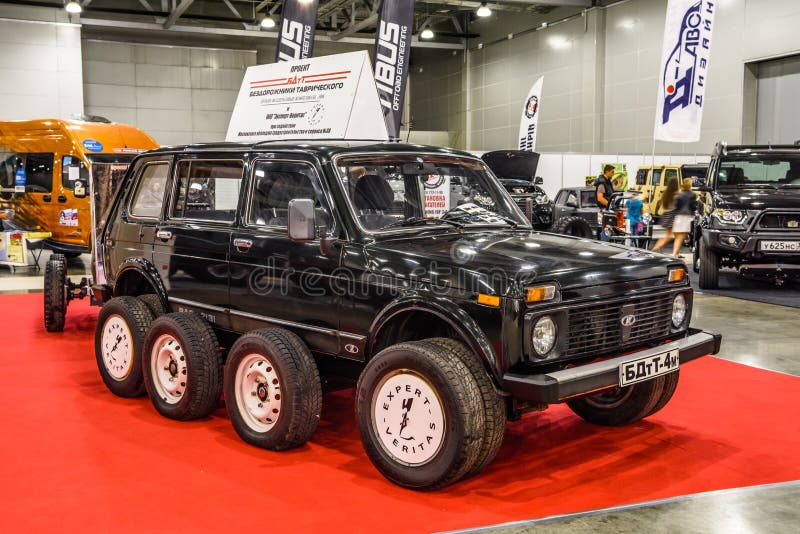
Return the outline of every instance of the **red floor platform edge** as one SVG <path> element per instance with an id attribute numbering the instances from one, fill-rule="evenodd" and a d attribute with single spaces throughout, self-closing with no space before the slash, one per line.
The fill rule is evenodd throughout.
<path id="1" fill-rule="evenodd" d="M 705 358 L 684 366 L 675 399 L 656 416 L 627 428 L 609 429 L 586 424 L 561 405 L 508 425 L 505 441 L 496 461 L 480 475 L 438 492 L 418 493 L 396 487 L 381 477 L 364 455 L 354 422 L 352 391 L 325 395 L 321 425 L 310 443 L 298 450 L 276 453 L 250 447 L 239 440 L 221 408 L 210 419 L 183 424 L 159 417 L 146 398 L 129 400 L 114 397 L 102 384 L 92 352 L 96 309 L 81 301 L 70 304 L 65 333 L 45 333 L 42 323 L 42 295 L 0 295 L 5 337 L 0 376 L 0 425 L 3 437 L 0 441 L 0 531 L 206 532 L 243 528 L 268 528 L 273 531 L 424 532 L 462 528 L 568 513 L 705 491 L 800 479 L 800 424 L 794 412 L 800 393 L 800 378 L 755 369 L 716 358 Z"/>

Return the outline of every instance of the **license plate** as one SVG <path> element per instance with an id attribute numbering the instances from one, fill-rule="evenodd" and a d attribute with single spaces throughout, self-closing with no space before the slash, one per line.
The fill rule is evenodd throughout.
<path id="1" fill-rule="evenodd" d="M 627 386 L 639 382 L 645 381 L 664 374 L 678 370 L 679 366 L 679 351 L 675 349 L 670 351 L 652 356 L 632 360 L 622 363 L 619 367 L 619 386 Z"/>
<path id="2" fill-rule="evenodd" d="M 760 251 L 775 251 L 796 252 L 800 252 L 800 241 L 760 241 Z"/>

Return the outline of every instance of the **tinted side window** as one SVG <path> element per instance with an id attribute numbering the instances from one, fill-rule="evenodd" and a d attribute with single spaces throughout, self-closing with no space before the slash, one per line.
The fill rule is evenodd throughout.
<path id="1" fill-rule="evenodd" d="M 80 181 L 84 185 L 88 184 L 89 174 L 88 169 L 83 161 L 74 156 L 63 156 L 62 161 L 62 186 L 66 189 L 74 190 L 75 182 Z"/>
<path id="2" fill-rule="evenodd" d="M 177 180 L 175 196 L 171 213 L 174 218 L 228 222 L 234 222 L 240 192 L 243 172 L 243 162 L 238 160 L 185 160 L 179 162 L 177 168 Z"/>
<path id="3" fill-rule="evenodd" d="M 663 185 L 668 185 L 670 179 L 673 178 L 677 179 L 678 175 L 677 170 L 675 169 L 666 169 L 664 174 L 664 178 Z M 680 182 L 678 185 L 680 186 Z"/>
<path id="4" fill-rule="evenodd" d="M 581 206 L 584 207 L 590 207 L 597 206 L 597 200 L 595 191 L 581 191 L 581 201 L 582 199 Z"/>
<path id="5" fill-rule="evenodd" d="M 307 163 L 262 161 L 255 164 L 253 179 L 253 186 L 247 222 L 252 225 L 263 225 L 283 228 L 287 227 L 289 201 L 295 199 L 315 199 L 316 220 L 318 224 L 330 227 L 330 211 L 324 198 L 318 177 L 312 166 Z"/>
<path id="6" fill-rule="evenodd" d="M 135 217 L 156 218 L 160 217 L 169 169 L 169 162 L 153 162 L 145 165 L 140 172 L 136 191 L 132 200 L 130 210 L 131 215 Z"/>
<path id="7" fill-rule="evenodd" d="M 0 147 L 0 185 L 3 188 L 13 188 L 15 183 L 15 172 L 21 159 L 16 153 L 4 147 Z"/>
<path id="8" fill-rule="evenodd" d="M 646 169 L 639 169 L 637 172 L 635 180 L 635 184 L 640 186 L 646 184 L 648 170 Z"/>

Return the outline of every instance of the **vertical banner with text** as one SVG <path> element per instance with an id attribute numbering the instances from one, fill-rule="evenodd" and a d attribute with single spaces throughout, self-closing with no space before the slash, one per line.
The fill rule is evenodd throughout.
<path id="1" fill-rule="evenodd" d="M 536 142 L 538 117 L 539 117 L 539 106 L 543 82 L 543 77 L 539 77 L 536 81 L 529 92 L 522 112 L 519 133 L 519 150 L 534 151 Z"/>
<path id="2" fill-rule="evenodd" d="M 382 0 L 375 43 L 374 64 L 374 75 L 380 101 L 390 138 L 395 139 L 399 137 L 405 92 L 408 75 L 410 46 L 413 28 L 414 0 Z"/>
<path id="3" fill-rule="evenodd" d="M 276 62 L 297 60 L 312 57 L 318 5 L 318 0 L 285 0 L 283 5 L 276 54 Z"/>
<path id="4" fill-rule="evenodd" d="M 654 134 L 656 140 L 672 142 L 699 142 L 710 57 L 713 23 L 717 0 L 668 0 L 659 82 Z"/>

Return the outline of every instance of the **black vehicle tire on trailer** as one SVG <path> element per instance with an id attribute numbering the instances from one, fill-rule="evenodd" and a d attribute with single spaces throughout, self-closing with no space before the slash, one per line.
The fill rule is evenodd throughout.
<path id="1" fill-rule="evenodd" d="M 566 401 L 571 410 L 579 416 L 591 423 L 604 426 L 622 426 L 636 422 L 651 414 L 661 399 L 665 384 L 664 375 L 625 387 L 617 387 L 589 395 Z"/>
<path id="2" fill-rule="evenodd" d="M 440 347 L 459 359 L 466 365 L 475 381 L 481 397 L 484 426 L 483 438 L 475 464 L 466 474 L 464 478 L 477 474 L 493 461 L 502 444 L 506 427 L 506 412 L 504 400 L 497 394 L 492 381 L 481 363 L 475 355 L 464 343 L 448 338 L 430 338 L 423 341 Z"/>
<path id="3" fill-rule="evenodd" d="M 108 389 L 117 396 L 129 398 L 142 396 L 145 392 L 142 365 L 143 346 L 148 328 L 154 318 L 150 309 L 133 296 L 114 297 L 102 306 L 98 316 L 95 334 L 95 356 L 102 379 Z"/>
<path id="4" fill-rule="evenodd" d="M 359 377 L 356 392 L 356 412 L 360 435 L 368 457 L 384 477 L 401 486 L 418 490 L 441 488 L 462 478 L 472 469 L 480 454 L 484 431 L 481 395 L 467 366 L 458 358 L 451 358 L 449 353 L 430 343 L 416 341 L 396 344 L 388 347 L 372 358 Z"/>
<path id="5" fill-rule="evenodd" d="M 645 417 L 648 417 L 660 411 L 672 398 L 678 386 L 680 369 L 664 375 L 664 386 L 660 397 L 656 404 Z"/>
<path id="6" fill-rule="evenodd" d="M 51 332 L 61 332 L 64 328 L 66 312 L 68 304 L 66 292 L 66 260 L 63 255 L 53 253 L 45 266 L 44 287 L 44 322 L 46 331 Z"/>
<path id="7" fill-rule="evenodd" d="M 700 289 L 717 289 L 719 282 L 719 275 L 720 261 L 717 253 L 709 249 L 701 240 L 698 247 L 700 252 L 699 279 L 699 285 Z"/>
<path id="8" fill-rule="evenodd" d="M 163 416 L 177 420 L 186 421 L 206 417 L 215 409 L 220 398 L 222 389 L 222 364 L 217 337 L 208 323 L 197 314 L 185 312 L 167 314 L 155 319 L 151 325 L 144 343 L 143 371 L 146 389 L 155 408 Z"/>
<path id="9" fill-rule="evenodd" d="M 149 308 L 152 313 L 154 318 L 156 318 L 166 314 L 168 312 L 160 297 L 158 295 L 151 293 L 139 295 L 137 298 L 145 304 Z"/>
<path id="10" fill-rule="evenodd" d="M 225 367 L 224 392 L 227 410 L 234 428 L 241 439 L 250 444 L 270 450 L 284 450 L 300 446 L 309 440 L 318 426 L 322 404 L 322 393 L 320 376 L 315 362 L 307 346 L 296 334 L 280 328 L 269 328 L 250 332 L 240 337 L 230 349 Z"/>
<path id="11" fill-rule="evenodd" d="M 574 216 L 568 216 L 558 219 L 553 226 L 553 233 L 573 236 L 583 238 L 591 239 L 595 238 L 595 232 L 586 220 L 580 217 Z"/>

